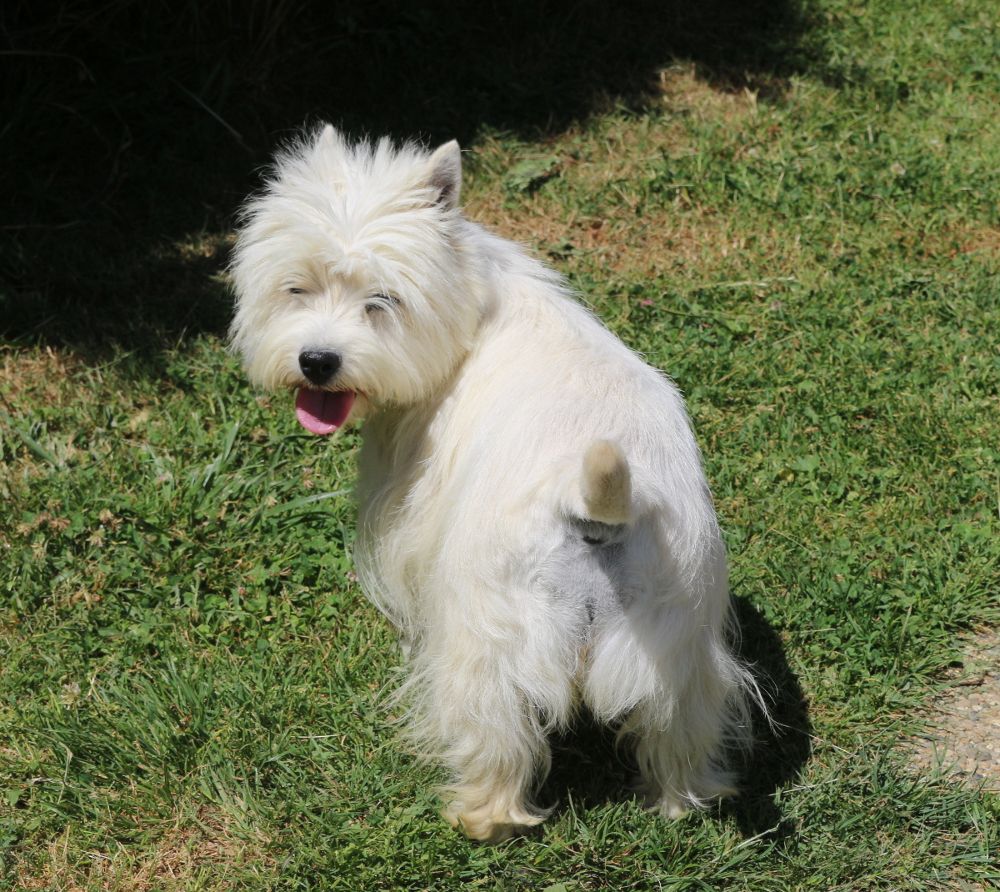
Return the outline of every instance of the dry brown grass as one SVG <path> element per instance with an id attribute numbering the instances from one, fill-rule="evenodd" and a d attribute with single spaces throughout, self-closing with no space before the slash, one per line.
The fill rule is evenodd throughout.
<path id="1" fill-rule="evenodd" d="M 234 869 L 254 863 L 266 868 L 274 867 L 266 851 L 267 840 L 261 835 L 254 839 L 235 832 L 230 819 L 217 809 L 204 805 L 195 815 L 179 819 L 167 828 L 152 851 L 134 852 L 125 847 L 81 851 L 76 848 L 71 827 L 49 842 L 45 857 L 40 865 L 21 864 L 19 888 L 25 890 L 60 890 L 64 892 L 151 892 L 155 890 L 183 890 L 190 888 L 200 874 L 211 874 L 215 883 L 214 888 L 238 888 L 233 879 L 226 883 L 226 876 Z"/>
<path id="2" fill-rule="evenodd" d="M 663 101 L 671 112 L 688 112 L 702 117 L 736 125 L 757 111 L 757 93 L 746 88 L 736 91 L 719 89 L 699 78 L 694 65 L 689 63 L 679 63 L 660 70 L 658 80 L 658 89 Z"/>
<path id="3" fill-rule="evenodd" d="M 691 205 L 681 196 L 668 207 L 637 216 L 635 208 L 628 205 L 609 207 L 604 214 L 585 216 L 563 212 L 550 197 L 536 196 L 514 209 L 505 206 L 499 197 L 477 196 L 466 205 L 469 215 L 500 234 L 543 251 L 552 246 L 567 246 L 569 250 L 566 267 L 570 269 L 583 260 L 606 270 L 636 278 L 651 278 L 693 267 L 701 269 L 722 268 L 735 277 L 749 272 L 750 265 L 741 259 L 750 248 L 774 256 L 782 272 L 803 267 L 801 242 L 775 230 L 744 232 L 726 215 L 711 207 Z"/>
<path id="4" fill-rule="evenodd" d="M 978 227 L 964 225 L 947 227 L 926 237 L 921 246 L 924 253 L 932 257 L 953 257 L 964 254 L 975 254 L 990 263 L 1000 263 L 1000 228 L 988 226 Z"/>
<path id="5" fill-rule="evenodd" d="M 65 399 L 69 390 L 68 381 L 84 366 L 84 362 L 69 350 L 47 347 L 40 349 L 32 349 L 7 346 L 0 350 L 0 405 L 9 411 L 32 410 L 39 405 L 58 404 Z"/>

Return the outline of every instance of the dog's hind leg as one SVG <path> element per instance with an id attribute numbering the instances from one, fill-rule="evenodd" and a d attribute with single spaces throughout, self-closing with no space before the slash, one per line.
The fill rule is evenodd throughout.
<path id="1" fill-rule="evenodd" d="M 718 799 L 736 794 L 735 778 L 725 765 L 731 747 L 742 744 L 746 731 L 744 692 L 748 677 L 746 670 L 733 659 L 721 643 L 705 639 L 694 646 L 696 652 L 685 656 L 693 669 L 679 686 L 667 679 L 659 694 L 640 703 L 625 722 L 621 733 L 635 739 L 635 750 L 643 790 L 650 808 L 669 818 L 679 817 L 692 808 L 701 808 Z"/>
<path id="2" fill-rule="evenodd" d="M 537 777 L 548 769 L 549 755 L 547 744 L 540 744 L 531 732 L 511 724 L 502 727 L 481 725 L 460 730 L 463 740 L 454 742 L 449 762 L 455 778 L 442 792 L 446 799 L 443 817 L 471 838 L 489 842 L 497 842 L 522 832 L 544 820 L 547 814 L 530 803 L 529 794 Z"/>
<path id="3" fill-rule="evenodd" d="M 730 653 L 723 628 L 683 606 L 672 609 L 647 602 L 645 606 L 634 603 L 620 613 L 609 615 L 595 633 L 589 654 L 584 687 L 584 699 L 597 717 L 619 727 L 619 740 L 634 748 L 647 804 L 665 817 L 675 817 L 735 792 L 733 777 L 725 765 L 729 748 L 743 743 L 748 731 L 746 699 L 755 689 L 747 669 Z"/>

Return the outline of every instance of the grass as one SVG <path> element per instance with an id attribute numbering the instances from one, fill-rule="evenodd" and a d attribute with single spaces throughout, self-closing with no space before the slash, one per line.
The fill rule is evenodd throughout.
<path id="1" fill-rule="evenodd" d="M 1000 84 L 995 17 L 987 0 L 954 3 L 824 0 L 717 27 L 724 2 L 696 16 L 669 4 L 658 21 L 640 3 L 613 22 L 594 5 L 547 4 L 548 18 L 530 40 L 522 14 L 496 6 L 482 23 L 443 1 L 375 28 L 379 4 L 330 12 L 330 50 L 320 55 L 310 10 L 248 4 L 245 13 L 154 10 L 140 22 L 120 3 L 88 17 L 84 6 L 66 3 L 58 20 L 32 21 L 26 6 L 9 22 L 3 144 L 14 161 L 0 283 L 0 673 L 0 887 L 31 889 L 637 889 L 971 889 L 996 884 L 998 798 L 913 769 L 906 746 L 968 630 L 1000 620 L 999 228 Z M 728 542 L 746 653 L 772 680 L 783 735 L 765 734 L 745 769 L 747 793 L 724 807 L 665 825 L 620 791 L 628 771 L 594 728 L 562 740 L 546 795 L 560 805 L 539 835 L 492 849 L 464 842 L 437 818 L 432 768 L 415 763 L 397 744 L 382 698 L 400 662 L 389 630 L 360 594 L 352 573 L 354 431 L 323 442 L 299 433 L 286 398 L 255 396 L 223 346 L 228 302 L 222 277 L 231 214 L 269 148 L 308 114 L 467 141 L 467 211 L 548 257 L 626 341 L 673 375 L 687 395 Z M 335 105 L 329 84 L 352 85 L 332 58 L 381 63 L 355 96 Z M 408 66 L 454 37 L 456 76 Z M 564 33 L 547 63 L 531 41 Z M 403 99 L 365 105 L 395 84 Z"/>

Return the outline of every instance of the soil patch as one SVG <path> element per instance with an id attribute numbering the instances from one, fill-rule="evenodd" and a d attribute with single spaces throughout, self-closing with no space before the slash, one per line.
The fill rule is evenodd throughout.
<path id="1" fill-rule="evenodd" d="M 931 704 L 931 719 L 927 733 L 917 741 L 916 761 L 921 768 L 928 769 L 939 766 L 947 772 L 972 785 L 1000 793 L 1000 630 L 993 629 L 979 634 L 971 641 L 962 665 L 954 670 L 951 687 Z"/>

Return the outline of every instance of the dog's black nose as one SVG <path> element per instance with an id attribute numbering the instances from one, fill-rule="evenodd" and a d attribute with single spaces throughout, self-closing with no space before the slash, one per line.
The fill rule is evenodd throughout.
<path id="1" fill-rule="evenodd" d="M 326 384 L 333 378 L 341 364 L 341 357 L 336 352 L 325 350 L 307 350 L 300 353 L 299 358 L 299 364 L 303 374 L 310 382 L 319 386 Z"/>

